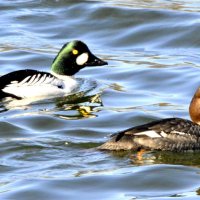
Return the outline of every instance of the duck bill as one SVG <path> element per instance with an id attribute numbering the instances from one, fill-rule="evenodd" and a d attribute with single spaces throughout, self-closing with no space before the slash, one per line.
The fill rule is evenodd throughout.
<path id="1" fill-rule="evenodd" d="M 100 66 L 107 65 L 109 64 L 105 61 L 104 61 L 97 57 L 92 54 L 89 56 L 89 57 L 88 61 L 84 64 L 87 66 Z"/>

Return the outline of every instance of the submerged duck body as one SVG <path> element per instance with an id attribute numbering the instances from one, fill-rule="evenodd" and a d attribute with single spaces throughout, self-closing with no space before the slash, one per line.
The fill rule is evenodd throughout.
<path id="1" fill-rule="evenodd" d="M 68 43 L 63 46 L 58 54 L 54 60 L 52 64 L 50 73 L 30 69 L 22 70 L 15 71 L 7 74 L 0 77 L 0 98 L 10 97 L 18 99 L 37 97 L 49 97 L 62 96 L 71 93 L 78 85 L 77 80 L 72 76 L 78 72 L 78 71 L 87 66 L 98 66 L 105 65 L 108 63 L 93 55 L 85 43 L 76 40 Z"/>
<path id="2" fill-rule="evenodd" d="M 179 151 L 200 150 L 200 105 L 200 89 L 198 89 L 195 94 L 191 102 L 189 110 L 190 111 L 190 115 L 193 121 L 188 120 L 179 118 L 170 118 L 159 120 L 154 121 L 143 125 L 133 127 L 128 129 L 112 135 L 110 140 L 99 147 L 99 149 L 104 150 L 138 150 L 142 149 L 151 150 Z"/>

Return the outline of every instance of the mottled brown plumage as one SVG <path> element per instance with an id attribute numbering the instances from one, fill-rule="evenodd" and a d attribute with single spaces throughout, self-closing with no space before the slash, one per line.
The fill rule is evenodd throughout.
<path id="1" fill-rule="evenodd" d="M 99 149 L 104 150 L 136 150 L 140 149 L 161 150 L 177 151 L 196 150 L 200 150 L 200 93 L 200 89 L 198 89 L 195 94 L 191 102 L 189 110 L 191 118 L 193 122 L 189 120 L 178 118 L 169 118 L 155 121 L 142 125 L 131 128 L 117 133 L 112 135 L 110 140 L 99 147 Z"/>

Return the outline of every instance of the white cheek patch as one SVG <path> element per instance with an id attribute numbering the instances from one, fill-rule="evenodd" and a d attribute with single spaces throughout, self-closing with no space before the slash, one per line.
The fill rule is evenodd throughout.
<path id="1" fill-rule="evenodd" d="M 88 53 L 83 53 L 77 57 L 76 60 L 77 65 L 83 65 L 87 62 L 89 57 Z"/>

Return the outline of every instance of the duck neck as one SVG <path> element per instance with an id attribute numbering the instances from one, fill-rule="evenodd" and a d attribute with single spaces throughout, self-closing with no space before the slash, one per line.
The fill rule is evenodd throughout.
<path id="1" fill-rule="evenodd" d="M 51 71 L 59 75 L 64 75 L 71 76 L 78 72 L 81 69 L 77 66 L 76 61 L 77 60 L 72 59 L 70 52 L 69 47 L 65 47 L 68 45 L 66 43 L 61 49 L 60 51 L 53 61 L 51 68 Z"/>
<path id="2" fill-rule="evenodd" d="M 59 56 L 59 57 L 57 56 L 54 60 L 51 67 L 51 71 L 57 74 L 62 75 L 72 76 L 73 75 L 79 71 L 78 67 L 75 66 L 75 62 L 74 64 L 73 61 L 69 58 L 68 58 L 65 56 Z M 71 60 L 71 63 L 70 61 Z"/>

